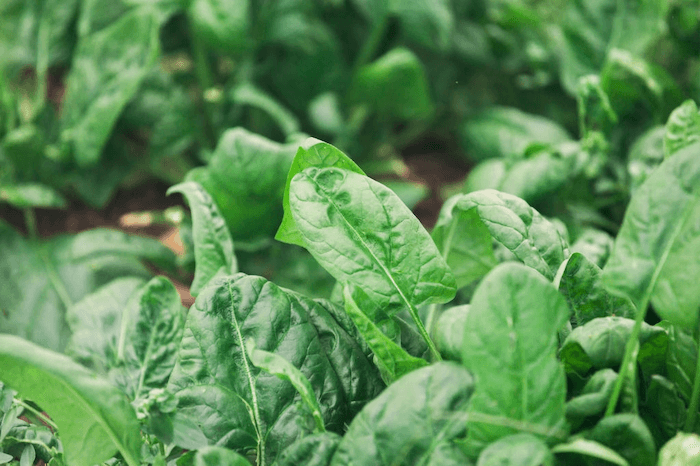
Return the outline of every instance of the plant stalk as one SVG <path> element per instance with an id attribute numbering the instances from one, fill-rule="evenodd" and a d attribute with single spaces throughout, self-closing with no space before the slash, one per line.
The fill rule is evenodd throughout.
<path id="1" fill-rule="evenodd" d="M 376 53 L 389 25 L 389 15 L 385 14 L 373 27 L 368 38 L 364 43 L 353 65 L 351 76 L 354 78 L 361 67 L 369 62 Z"/>
<path id="2" fill-rule="evenodd" d="M 205 92 L 214 85 L 213 73 L 207 61 L 206 48 L 192 27 L 192 33 L 190 34 L 191 42 L 191 51 L 194 62 L 195 72 L 200 89 L 200 96 L 201 111 L 203 118 L 203 131 L 199 136 L 201 147 L 212 150 L 216 144 L 212 123 L 211 106 L 205 99 Z"/>

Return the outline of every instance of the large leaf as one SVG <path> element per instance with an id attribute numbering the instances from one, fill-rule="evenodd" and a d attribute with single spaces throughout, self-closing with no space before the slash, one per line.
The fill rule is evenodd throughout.
<path id="1" fill-rule="evenodd" d="M 519 432 L 531 433 L 545 440 L 565 437 L 565 413 L 566 379 L 563 366 L 556 356 L 558 342 L 557 333 L 569 319 L 569 309 L 564 299 L 550 283 L 534 270 L 517 263 L 507 263 L 500 265 L 487 275 L 475 291 L 466 320 L 462 352 L 462 363 L 475 375 L 477 382 L 474 396 L 470 405 L 468 444 L 471 451 L 476 453 L 487 444 L 502 437 Z"/>
<path id="2" fill-rule="evenodd" d="M 331 466 L 342 466 L 351 464 L 384 466 L 406 466 L 418 464 L 451 466 L 469 464 L 467 459 L 456 444 L 456 440 L 464 435 L 468 404 L 473 391 L 473 378 L 464 368 L 454 363 L 441 362 L 417 370 L 401 378 L 365 407 L 352 422 L 341 441 L 331 462 Z"/>
<path id="3" fill-rule="evenodd" d="M 405 309 L 413 310 L 422 304 L 433 302 L 447 302 L 455 296 L 455 284 L 454 277 L 429 235 L 417 219 L 392 191 L 372 179 L 351 171 L 335 168 L 308 168 L 295 176 L 290 185 L 290 206 L 297 226 L 307 248 L 321 265 L 339 281 L 360 288 L 385 312 L 391 315 Z"/>
<path id="4" fill-rule="evenodd" d="M 700 305 L 700 287 L 696 286 L 694 278 L 700 271 L 700 202 L 700 143 L 680 149 L 676 154 L 664 161 L 636 192 L 628 207 L 610 258 L 603 271 L 602 281 L 610 291 L 628 298 L 635 304 L 638 312 L 645 312 L 650 299 L 656 312 L 664 319 L 685 327 L 693 327 L 697 324 Z"/>
<path id="5" fill-rule="evenodd" d="M 639 466 L 654 466 L 656 462 L 656 447 L 652 436 L 642 419 L 635 415 L 625 413 L 606 417 L 597 424 L 588 435 L 589 439 L 599 442 L 615 451 L 628 461 L 630 465 Z"/>
<path id="6" fill-rule="evenodd" d="M 252 337 L 258 348 L 277 354 L 299 369 L 309 381 L 319 402 L 327 430 L 340 432 L 365 403 L 376 396 L 383 386 L 378 373 L 362 349 L 329 312 L 330 303 L 317 302 L 278 287 L 262 278 L 238 274 L 213 280 L 200 294 L 194 306 L 190 309 L 177 363 L 170 380 L 170 389 L 178 394 L 180 411 L 195 419 L 211 442 L 239 451 L 257 450 L 258 464 L 269 463 L 287 446 L 314 427 L 298 423 L 304 416 L 304 409 L 292 384 L 253 366 L 246 354 L 244 344 Z"/>
<path id="7" fill-rule="evenodd" d="M 254 240 L 270 236 L 278 226 L 282 216 L 282 201 L 286 176 L 296 150 L 296 145 L 282 145 L 241 128 L 236 128 L 225 131 L 219 141 L 211 159 L 206 167 L 197 168 L 188 173 L 185 181 L 197 181 L 212 196 L 231 231 L 234 240 Z"/>
<path id="8" fill-rule="evenodd" d="M 53 350 L 61 351 L 67 343 L 70 333 L 65 317 L 66 309 L 96 289 L 116 278 L 130 276 L 150 278 L 151 274 L 136 258 L 143 256 L 168 260 L 175 255 L 154 239 L 137 237 L 113 230 L 100 230 L 88 231 L 72 236 L 58 236 L 42 242 L 27 241 L 4 222 L 0 222 L 0 249 L 4 252 L 0 257 L 0 331 L 17 335 Z"/>
<path id="9" fill-rule="evenodd" d="M 483 223 L 494 240 L 504 246 L 526 265 L 533 268 L 549 279 L 553 278 L 557 270 L 568 254 L 568 250 L 565 242 L 555 227 L 538 212 L 521 199 L 515 196 L 494 190 L 484 190 L 466 194 L 458 195 L 458 199 L 446 201 L 456 209 L 464 213 L 473 208 L 478 215 L 478 219 L 471 218 L 470 221 L 479 221 Z M 482 230 L 474 227 L 460 234 L 482 235 Z"/>
<path id="10" fill-rule="evenodd" d="M 667 321 L 663 321 L 656 325 L 664 329 L 668 334 L 668 349 L 666 355 L 666 377 L 672 381 L 686 402 L 690 403 L 693 384 L 695 377 L 696 367 L 696 363 L 698 355 L 698 347 L 697 343 L 689 331 L 678 327 Z"/>
<path id="11" fill-rule="evenodd" d="M 300 465 L 311 466 L 328 466 L 334 453 L 341 439 L 340 435 L 330 432 L 323 432 L 325 433 L 313 434 L 304 437 L 286 448 L 279 457 L 275 465 L 278 466 L 296 466 Z"/>
<path id="12" fill-rule="evenodd" d="M 138 422 L 135 414 L 124 394 L 109 383 L 65 356 L 42 348 L 15 336 L 0 335 L 0 364 L 2 381 L 17 390 L 19 394 L 39 404 L 51 417 L 59 429 L 67 463 L 87 466 L 102 463 L 119 451 L 129 466 L 139 466 L 141 442 Z"/>
<path id="13" fill-rule="evenodd" d="M 137 91 L 138 87 L 157 58 L 159 25 L 154 17 L 137 8 L 105 28 L 81 38 L 73 59 L 70 73 L 67 79 L 66 94 L 62 107 L 62 138 L 73 145 L 75 158 L 79 165 L 84 167 L 95 165 L 99 160 L 104 147 L 122 110 Z"/>
<path id="14" fill-rule="evenodd" d="M 190 206 L 192 217 L 192 231 L 195 253 L 195 276 L 189 292 L 196 297 L 205 284 L 218 274 L 229 275 L 237 272 L 237 264 L 232 237 L 227 226 L 211 196 L 197 182 L 186 182 L 171 187 L 166 194 L 178 192 L 185 196 Z"/>

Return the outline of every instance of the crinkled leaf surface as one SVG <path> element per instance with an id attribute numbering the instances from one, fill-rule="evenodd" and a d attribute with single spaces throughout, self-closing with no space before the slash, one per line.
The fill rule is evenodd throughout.
<path id="1" fill-rule="evenodd" d="M 296 145 L 282 145 L 241 128 L 233 128 L 223 133 L 207 166 L 194 169 L 187 174 L 186 181 L 197 181 L 212 196 L 231 231 L 234 240 L 247 240 L 251 241 L 272 235 L 282 218 L 282 201 L 286 177 L 296 150 Z"/>
<path id="2" fill-rule="evenodd" d="M 630 336 L 634 325 L 634 321 L 626 318 L 612 316 L 596 318 L 572 331 L 562 345 L 559 356 L 566 368 L 567 372 L 574 372 L 584 376 L 591 368 L 598 369 L 608 367 L 617 369 L 622 361 L 625 351 L 625 346 Z M 638 361 L 644 371 L 648 374 L 657 372 L 663 368 L 668 344 L 668 334 L 661 328 L 642 323 L 639 338 L 640 347 Z"/>
<path id="3" fill-rule="evenodd" d="M 132 407 L 123 393 L 108 382 L 65 356 L 48 350 L 15 336 L 0 334 L 0 364 L 2 381 L 18 391 L 20 395 L 37 403 L 48 413 L 58 426 L 66 458 L 68 463 L 87 466 L 102 463 L 119 451 L 129 466 L 139 466 L 141 441 L 138 422 Z"/>
<path id="4" fill-rule="evenodd" d="M 387 314 L 392 315 L 403 309 L 412 309 L 424 303 L 450 301 L 455 295 L 455 278 L 429 235 L 418 220 L 391 190 L 364 175 L 338 168 L 308 168 L 295 176 L 290 186 L 290 206 L 297 226 L 307 248 L 321 265 L 339 281 L 360 288 Z"/>
<path id="5" fill-rule="evenodd" d="M 157 58 L 159 25 L 153 15 L 147 14 L 140 9 L 135 9 L 103 29 L 80 38 L 67 81 L 65 99 L 62 105 L 63 138 L 72 144 L 76 160 L 80 166 L 86 167 L 97 163 L 114 125 L 122 110 L 137 91 L 138 87 Z"/>
<path id="6" fill-rule="evenodd" d="M 283 199 L 284 216 L 275 237 L 279 241 L 301 246 L 305 246 L 303 239 L 296 226 L 289 203 L 290 187 L 292 180 L 296 174 L 310 167 L 332 167 L 343 168 L 363 175 L 365 174 L 356 163 L 341 151 L 332 145 L 313 138 L 308 138 L 298 149 L 287 175 Z"/>
<path id="7" fill-rule="evenodd" d="M 588 435 L 589 439 L 599 442 L 615 451 L 628 461 L 630 465 L 639 466 L 654 466 L 656 462 L 656 447 L 652 436 L 642 419 L 638 416 L 631 414 L 623 413 L 606 417 L 597 424 Z"/>
<path id="8" fill-rule="evenodd" d="M 672 438 L 676 433 L 684 429 L 687 411 L 686 405 L 673 382 L 658 374 L 653 374 L 646 387 L 646 397 L 640 405 L 640 414 L 654 436 L 657 445 L 662 445 Z"/>
<path id="9" fill-rule="evenodd" d="M 569 258 L 565 267 L 559 283 L 559 290 L 565 297 L 574 314 L 578 326 L 582 325 L 598 317 L 617 316 L 634 318 L 634 307 L 628 299 L 610 294 L 600 283 L 600 277 L 601 269 L 595 264 L 579 253 L 574 253 Z"/>
<path id="10" fill-rule="evenodd" d="M 479 219 L 487 228 L 493 239 L 504 246 L 526 265 L 536 270 L 548 279 L 552 279 L 560 265 L 568 255 L 567 245 L 553 224 L 546 219 L 523 200 L 515 196 L 494 190 L 489 189 L 458 195 L 458 200 L 449 202 L 454 202 L 455 208 L 465 212 L 471 209 L 475 209 Z"/>
<path id="11" fill-rule="evenodd" d="M 274 466 L 297 466 L 301 465 L 310 466 L 328 466 L 341 440 L 340 436 L 332 432 L 321 433 L 308 435 L 295 442 L 284 450 L 276 462 Z"/>
<path id="12" fill-rule="evenodd" d="M 59 236 L 37 243 L 26 240 L 6 223 L 0 221 L 0 250 L 4 251 L 0 258 L 0 332 L 14 334 L 51 349 L 61 351 L 67 343 L 70 333 L 65 317 L 66 309 L 98 288 L 116 278 L 128 276 L 150 278 L 151 273 L 138 261 L 137 257 L 160 257 L 160 247 L 171 254 L 166 257 L 175 256 L 155 239 L 137 237 L 110 230 L 87 231 L 73 236 Z"/>
<path id="13" fill-rule="evenodd" d="M 464 435 L 469 401 L 473 391 L 473 379 L 469 372 L 459 365 L 449 362 L 441 362 L 414 371 L 395 382 L 360 412 L 350 425 L 331 461 L 331 466 L 360 465 L 390 465 L 394 466 L 422 464 L 427 465 L 461 465 L 470 464 L 454 441 Z"/>
<path id="14" fill-rule="evenodd" d="M 476 466 L 501 466 L 505 465 L 514 466 L 552 466 L 554 463 L 554 457 L 548 446 L 540 439 L 530 434 L 522 433 L 504 437 L 490 444 L 480 455 Z"/>
<path id="15" fill-rule="evenodd" d="M 462 351 L 462 362 L 476 377 L 475 394 L 471 401 L 467 444 L 472 452 L 477 452 L 489 443 L 507 435 L 521 432 L 530 433 L 546 440 L 565 436 L 565 413 L 566 379 L 563 366 L 556 356 L 558 341 L 557 332 L 569 319 L 569 310 L 563 297 L 550 283 L 534 270 L 517 263 L 506 263 L 498 266 L 485 277 L 476 290 L 467 316 Z"/>
<path id="16" fill-rule="evenodd" d="M 666 157 L 672 156 L 679 150 L 700 140 L 700 114 L 696 103 L 692 100 L 687 100 L 671 113 L 665 126 L 665 131 L 663 139 L 663 152 Z"/>
<path id="17" fill-rule="evenodd" d="M 698 347 L 696 342 L 690 333 L 686 330 L 676 326 L 667 321 L 663 321 L 656 325 L 665 329 L 669 336 L 668 343 L 668 349 L 666 355 L 666 377 L 673 382 L 686 402 L 690 402 L 692 390 L 696 369 L 696 364 L 698 353 Z"/>
<path id="18" fill-rule="evenodd" d="M 452 196 L 443 205 L 436 224 L 431 235 L 440 252 L 455 275 L 458 289 L 487 274 L 497 263 L 494 255 L 491 234 L 480 218 L 475 206 L 467 210 L 463 209 L 462 196 Z"/>
<path id="19" fill-rule="evenodd" d="M 630 201 L 610 258 L 603 271 L 602 278 L 604 285 L 612 292 L 628 297 L 637 307 L 638 312 L 645 312 L 650 297 L 656 312 L 664 319 L 685 327 L 691 327 L 697 324 L 700 301 L 700 290 L 694 278 L 700 273 L 700 169 L 700 143 L 680 149 L 676 154 L 664 161 L 637 191 Z"/>
<path id="20" fill-rule="evenodd" d="M 297 423 L 305 408 L 296 400 L 298 395 L 292 384 L 252 366 L 243 346 L 250 337 L 254 339 L 258 348 L 278 354 L 300 370 L 308 379 L 320 404 L 327 430 L 340 432 L 367 401 L 372 399 L 384 388 L 378 372 L 361 348 L 343 329 L 326 309 L 333 304 L 313 301 L 290 291 L 282 289 L 260 277 L 239 274 L 213 280 L 202 292 L 189 312 L 176 366 L 171 377 L 169 388 L 178 395 L 179 409 L 195 420 L 211 442 L 243 452 L 257 449 L 259 464 L 268 463 L 307 430 Z"/>
<path id="21" fill-rule="evenodd" d="M 195 182 L 186 182 L 168 188 L 167 194 L 178 192 L 184 195 L 190 206 L 192 217 L 192 233 L 194 242 L 195 258 L 195 275 L 189 292 L 196 297 L 205 284 L 218 274 L 229 275 L 237 272 L 237 262 L 232 238 L 227 226 L 211 196 L 204 189 L 201 185 Z"/>

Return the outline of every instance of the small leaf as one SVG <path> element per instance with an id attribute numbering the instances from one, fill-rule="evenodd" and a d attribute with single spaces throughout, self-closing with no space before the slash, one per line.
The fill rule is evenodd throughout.
<path id="1" fill-rule="evenodd" d="M 500 439 L 490 444 L 480 455 L 476 466 L 500 466 L 504 465 L 515 466 L 553 466 L 554 462 L 554 457 L 548 446 L 543 441 L 536 437 L 529 434 L 514 434 Z"/>
<path id="2" fill-rule="evenodd" d="M 600 443 L 615 451 L 628 461 L 630 465 L 639 466 L 654 466 L 656 462 L 656 449 L 653 438 L 644 422 L 638 416 L 631 414 L 617 414 L 603 418 L 588 434 L 589 439 Z"/>
<path id="3" fill-rule="evenodd" d="M 1 376 L 3 381 L 17 390 L 21 396 L 28 398 L 42 406 L 58 426 L 68 463 L 91 465 L 105 461 L 119 451 L 129 466 L 139 466 L 141 441 L 138 422 L 133 410 L 125 396 L 108 382 L 63 355 L 42 348 L 15 336 L 0 335 L 0 365 L 3 369 Z"/>
<path id="4" fill-rule="evenodd" d="M 193 459 L 192 466 L 250 466 L 250 462 L 246 458 L 231 450 L 218 446 L 208 446 L 198 450 L 195 454 Z"/>
<path id="5" fill-rule="evenodd" d="M 600 443 L 579 437 L 577 437 L 565 443 L 561 443 L 553 447 L 552 450 L 554 453 L 565 454 L 575 454 L 581 456 L 586 456 L 603 460 L 618 466 L 630 466 L 626 459 L 621 456 L 615 451 Z"/>
<path id="6" fill-rule="evenodd" d="M 41 184 L 36 184 L 24 183 L 26 184 L 6 185 L 0 187 L 0 202 L 6 202 L 14 207 L 19 209 L 39 207 L 42 208 L 64 208 L 68 205 L 64 197 L 52 188 Z"/>
<path id="7" fill-rule="evenodd" d="M 665 157 L 670 157 L 681 149 L 694 143 L 700 140 L 700 113 L 696 104 L 693 100 L 686 100 L 670 114 L 665 127 L 665 132 L 663 140 L 663 150 Z"/>

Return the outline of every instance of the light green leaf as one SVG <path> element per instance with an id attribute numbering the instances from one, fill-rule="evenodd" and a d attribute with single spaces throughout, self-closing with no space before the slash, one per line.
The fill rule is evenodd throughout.
<path id="1" fill-rule="evenodd" d="M 694 433 L 690 433 L 678 432 L 676 436 L 665 444 L 661 449 L 659 453 L 659 459 L 658 466 L 700 466 L 700 436 Z"/>
<path id="2" fill-rule="evenodd" d="M 419 464 L 453 466 L 470 464 L 455 442 L 464 435 L 468 405 L 473 392 L 473 378 L 469 372 L 455 363 L 441 362 L 411 372 L 391 385 L 372 401 L 355 417 L 341 441 L 329 466 L 362 465 L 385 466 L 407 466 Z"/>
<path id="3" fill-rule="evenodd" d="M 575 242 L 571 245 L 570 250 L 571 254 L 578 253 L 583 255 L 591 262 L 600 268 L 604 266 L 608 259 L 613 246 L 614 238 L 604 231 L 591 228 L 585 228 L 578 236 Z"/>
<path id="4" fill-rule="evenodd" d="M 398 344 L 386 335 L 382 331 L 368 316 L 374 314 L 375 310 L 361 310 L 355 301 L 348 287 L 344 287 L 343 295 L 345 302 L 345 309 L 362 337 L 374 354 L 374 360 L 380 370 L 385 383 L 390 384 L 405 374 L 428 364 L 426 360 L 412 356 Z M 356 293 L 362 293 L 360 288 Z"/>
<path id="5" fill-rule="evenodd" d="M 677 108 L 670 114 L 665 127 L 665 134 L 663 140 L 663 151 L 665 158 L 674 154 L 679 150 L 694 143 L 700 139 L 700 114 L 696 103 L 692 100 L 687 100 Z"/>
<path id="6" fill-rule="evenodd" d="M 447 359 L 461 362 L 463 342 L 465 334 L 465 327 L 470 305 L 466 305 L 454 306 L 444 311 L 440 316 L 436 325 L 435 336 L 436 344 L 442 355 Z"/>
<path id="7" fill-rule="evenodd" d="M 493 249 L 491 234 L 486 226 L 481 220 L 476 206 L 467 209 L 460 195 L 449 198 L 443 205 L 436 224 L 431 234 L 432 238 L 441 254 L 455 275 L 457 287 L 461 288 L 482 277 L 497 264 Z"/>
<path id="8" fill-rule="evenodd" d="M 697 344 L 691 333 L 687 330 L 676 326 L 667 321 L 663 321 L 656 325 L 665 329 L 669 336 L 668 347 L 666 355 L 666 375 L 675 385 L 686 402 L 690 403 L 693 384 L 695 376 L 698 351 Z"/>
<path id="9" fill-rule="evenodd" d="M 554 457 L 548 446 L 540 439 L 530 434 L 522 433 L 524 434 L 516 434 L 504 437 L 490 444 L 480 455 L 476 466 L 500 466 L 504 465 L 513 466 L 553 466 L 554 462 Z"/>
<path id="10" fill-rule="evenodd" d="M 248 31 L 250 24 L 250 0 L 192 0 L 189 4 L 187 16 L 192 27 L 192 32 L 198 39 L 203 41 L 209 48 L 216 49 L 229 54 L 237 52 L 244 48 L 250 36 Z"/>
<path id="11" fill-rule="evenodd" d="M 535 271 L 518 263 L 506 263 L 498 266 L 487 275 L 476 289 L 467 316 L 462 351 L 462 363 L 473 373 L 477 381 L 475 394 L 470 404 L 467 444 L 471 453 L 477 453 L 486 445 L 505 436 L 520 432 L 529 433 L 545 440 L 566 437 L 565 417 L 566 379 L 563 366 L 556 356 L 558 341 L 557 332 L 569 320 L 569 310 L 563 297 L 548 281 Z"/>
<path id="12" fill-rule="evenodd" d="M 6 202 L 19 209 L 38 207 L 45 208 L 65 208 L 67 204 L 66 199 L 53 189 L 45 185 L 30 183 L 25 184 L 7 185 L 0 187 L 0 202 Z"/>
<path id="13" fill-rule="evenodd" d="M 159 25 L 154 17 L 138 9 L 134 9 L 104 29 L 80 38 L 67 81 L 65 98 L 62 105 L 62 139 L 70 143 L 74 150 L 75 159 L 81 168 L 95 165 L 99 160 L 105 145 L 122 110 L 136 93 L 149 68 L 155 64 L 159 49 L 158 38 Z"/>
<path id="14" fill-rule="evenodd" d="M 58 426 L 66 458 L 68 463 L 89 466 L 105 461 L 119 451 L 129 466 L 139 466 L 141 442 L 138 422 L 134 412 L 125 396 L 108 382 L 63 355 L 42 348 L 15 336 L 0 334 L 0 365 L 3 369 L 1 376 L 3 381 L 18 391 L 20 395 L 37 403 L 47 412 Z"/>
<path id="15" fill-rule="evenodd" d="M 552 452 L 557 453 L 573 454 L 601 459 L 618 466 L 630 466 L 626 459 L 613 450 L 604 445 L 597 442 L 579 437 L 565 443 L 561 443 L 553 447 Z"/>
<path id="16" fill-rule="evenodd" d="M 674 156 L 664 161 L 637 191 L 630 201 L 610 258 L 603 271 L 602 281 L 611 292 L 627 297 L 635 304 L 638 312 L 645 312 L 651 298 L 655 311 L 663 318 L 683 327 L 694 327 L 697 323 L 700 306 L 700 290 L 694 280 L 696 270 L 700 273 L 698 258 L 700 254 L 700 151 L 700 143 L 680 149 Z"/>
<path id="17" fill-rule="evenodd" d="M 195 275 L 189 292 L 196 297 L 204 286 L 213 278 L 218 275 L 230 275 L 236 273 L 238 268 L 236 257 L 234 253 L 234 244 L 227 226 L 211 196 L 204 189 L 201 185 L 195 182 L 186 182 L 170 187 L 166 195 L 176 192 L 183 194 L 187 200 L 192 214 L 194 248 L 195 252 Z"/>
<path id="18" fill-rule="evenodd" d="M 209 446 L 200 449 L 196 452 L 193 459 L 192 466 L 250 466 L 250 462 L 246 458 L 231 450 L 218 446 Z"/>
<path id="19" fill-rule="evenodd" d="M 365 174 L 356 163 L 341 151 L 332 145 L 314 138 L 308 138 L 298 149 L 292 163 L 287 176 L 283 199 L 284 216 L 274 239 L 280 241 L 305 247 L 303 239 L 296 226 L 289 203 L 290 185 L 295 175 L 310 167 L 334 167 L 346 169 L 363 175 Z"/>
<path id="20" fill-rule="evenodd" d="M 478 215 L 479 220 L 485 225 L 493 239 L 504 246 L 526 265 L 536 270 L 548 279 L 552 279 L 560 265 L 568 255 L 566 243 L 552 223 L 546 219 L 524 201 L 516 196 L 493 190 L 484 190 L 458 196 L 457 200 L 448 200 L 447 203 L 464 212 L 474 209 Z"/>

